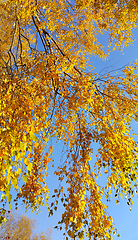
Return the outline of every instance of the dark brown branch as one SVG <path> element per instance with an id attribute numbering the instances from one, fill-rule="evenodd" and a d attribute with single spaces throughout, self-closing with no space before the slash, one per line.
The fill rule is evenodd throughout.
<path id="1" fill-rule="evenodd" d="M 41 33 L 36 23 L 34 16 L 32 16 L 32 19 L 37 31 L 38 32 L 43 45 L 45 50 L 46 54 L 48 54 L 45 44 L 41 35 Z"/>
<path id="2" fill-rule="evenodd" d="M 21 33 L 21 36 L 25 39 L 27 40 L 29 47 L 31 50 L 34 50 L 31 46 L 28 38 Z"/>
<path id="3" fill-rule="evenodd" d="M 63 51 L 58 45 L 57 43 L 51 35 L 44 29 L 43 28 L 43 33 L 47 35 L 48 37 L 49 35 L 49 38 L 53 41 L 57 48 L 63 56 L 67 58 L 70 63 L 71 61 L 67 55 L 66 57 L 66 55 Z M 74 69 L 81 75 L 83 74 L 79 71 L 81 70 L 78 70 L 74 65 Z"/>
<path id="4" fill-rule="evenodd" d="M 109 95 L 106 94 L 100 91 L 96 85 L 95 84 L 96 91 L 102 95 L 104 95 L 112 99 L 113 100 L 115 99 Z"/>
<path id="5" fill-rule="evenodd" d="M 19 25 L 19 36 L 20 50 L 20 55 L 21 65 L 23 65 L 22 58 L 22 48 L 21 35 L 21 30 Z"/>

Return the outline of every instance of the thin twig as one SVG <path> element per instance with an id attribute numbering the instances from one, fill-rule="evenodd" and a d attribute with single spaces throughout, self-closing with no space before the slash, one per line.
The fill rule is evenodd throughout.
<path id="1" fill-rule="evenodd" d="M 36 23 L 34 16 L 32 16 L 32 19 L 37 31 L 38 32 L 43 45 L 45 50 L 45 53 L 48 54 L 45 44 L 41 35 L 41 33 Z"/>

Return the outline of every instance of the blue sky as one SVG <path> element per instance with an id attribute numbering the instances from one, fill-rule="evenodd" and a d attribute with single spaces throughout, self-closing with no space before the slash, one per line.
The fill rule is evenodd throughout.
<path id="1" fill-rule="evenodd" d="M 126 203 L 126 199 L 121 200 L 120 204 L 116 204 L 114 199 L 108 203 L 109 208 L 108 209 L 109 214 L 113 217 L 115 225 L 118 230 L 118 233 L 121 235 L 120 240 L 134 240 L 138 239 L 138 199 L 136 195 L 133 200 L 134 200 L 134 204 L 130 212 L 129 207 Z M 138 58 L 138 40 L 136 40 L 132 46 L 131 44 L 128 48 L 124 49 L 124 54 L 117 50 L 113 51 L 108 61 L 102 61 L 97 58 L 93 57 L 91 59 L 94 63 L 95 68 L 96 66 L 95 72 L 100 72 L 102 69 L 107 68 L 107 71 L 112 68 L 112 69 L 116 69 L 123 66 L 128 63 L 133 61 Z M 45 230 L 49 227 L 54 227 L 61 218 L 62 212 L 62 206 L 59 206 L 58 210 L 55 213 L 53 217 L 48 218 L 48 214 L 46 206 L 41 207 L 41 213 L 37 215 L 29 210 L 28 215 L 30 217 L 32 217 L 38 220 L 40 226 L 38 230 L 39 231 Z M 49 171 L 50 176 L 47 180 L 48 186 L 52 194 L 53 190 L 58 186 L 58 181 L 54 174 L 54 170 L 52 167 Z M 60 162 L 61 153 L 63 144 L 61 143 L 54 145 L 54 151 L 55 169 Z M 53 230 L 52 240 L 64 239 L 61 231 Z M 106 46 L 107 44 L 107 35 L 100 38 L 102 44 Z M 138 128 L 137 123 L 133 123 L 132 125 L 136 133 L 138 134 Z M 137 28 L 134 32 L 134 38 L 138 39 L 138 31 Z M 93 160 L 95 159 L 96 151 L 97 147 L 98 146 L 94 145 L 94 151 Z M 24 214 L 24 208 L 21 206 L 19 206 L 19 212 Z M 120 239 L 113 235 L 113 240 Z M 138 141 L 138 136 L 134 139 Z M 101 181 L 102 183 L 102 178 Z"/>

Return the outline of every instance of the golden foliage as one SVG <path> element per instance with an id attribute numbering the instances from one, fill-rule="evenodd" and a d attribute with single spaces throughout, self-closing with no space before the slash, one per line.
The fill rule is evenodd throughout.
<path id="1" fill-rule="evenodd" d="M 57 199 L 62 194 L 62 200 L 65 211 L 62 216 L 61 223 L 64 223 L 67 234 L 72 238 L 76 236 L 83 240 L 85 236 L 103 239 L 111 239 L 114 229 L 112 219 L 107 212 L 107 208 L 102 201 L 102 195 L 106 194 L 107 199 L 116 190 L 116 196 L 124 194 L 129 196 L 129 204 L 132 204 L 131 199 L 134 189 L 137 185 L 137 146 L 130 133 L 132 120 L 137 120 L 138 114 L 138 77 L 135 71 L 138 66 L 137 62 L 124 68 L 119 76 L 109 74 L 99 75 L 94 73 L 87 56 L 96 55 L 104 60 L 108 56 L 99 42 L 98 35 L 108 32 L 109 36 L 108 54 L 117 47 L 121 50 L 132 43 L 133 30 L 136 26 L 138 9 L 137 1 L 124 1 L 78 0 L 73 3 L 67 0 L 34 0 L 7 0 L 0 3 L 1 12 L 0 17 L 0 135 L 0 189 L 2 193 L 1 200 L 4 205 L 8 201 L 10 207 L 12 197 L 11 192 L 12 186 L 17 194 L 16 201 L 21 198 L 27 207 L 37 210 L 48 198 L 48 191 L 46 180 L 48 164 L 52 159 L 52 153 L 53 149 L 51 139 L 62 140 L 67 147 L 66 162 L 54 173 L 59 177 L 60 187 L 55 191 Z M 100 145 L 94 171 L 90 166 L 93 143 L 97 141 Z M 106 188 L 97 185 L 96 181 L 103 167 L 107 178 L 107 184 Z M 66 180 L 68 186 L 67 191 L 63 191 L 62 181 Z M 53 214 L 53 209 L 51 208 L 49 214 Z M 52 207 L 56 210 L 56 206 L 52 203 Z M 1 221 L 5 218 L 1 215 Z"/>
<path id="2" fill-rule="evenodd" d="M 50 229 L 47 230 L 47 232 L 34 233 L 34 231 L 36 231 L 37 222 L 33 219 L 26 216 L 27 215 L 22 215 L 15 213 L 11 212 L 13 213 L 8 213 L 7 218 L 5 219 L 7 219 L 6 223 L 3 223 L 0 227 L 0 239 L 6 239 L 15 240 L 19 239 L 24 240 L 51 240 L 51 238 L 52 230 Z"/>

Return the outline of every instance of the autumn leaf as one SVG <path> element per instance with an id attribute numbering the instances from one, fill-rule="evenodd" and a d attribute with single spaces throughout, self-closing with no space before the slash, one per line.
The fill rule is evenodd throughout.
<path id="1" fill-rule="evenodd" d="M 132 204 L 131 199 L 136 188 L 138 177 L 137 167 L 138 149 L 137 144 L 131 133 L 131 124 L 133 120 L 137 121 L 138 83 L 138 76 L 136 72 L 138 65 L 137 61 L 115 71 L 110 71 L 102 74 L 95 71 L 89 59 L 93 56 L 106 60 L 110 55 L 110 51 L 117 49 L 122 50 L 133 42 L 133 30 L 137 27 L 138 9 L 136 2 L 128 1 L 88 1 L 84 0 L 70 1 L 44 1 L 26 0 L 22 1 L 2 0 L 0 4 L 1 11 L 0 28 L 0 118 L 1 125 L 0 130 L 0 189 L 2 193 L 2 208 L 6 209 L 6 202 L 12 203 L 12 188 L 17 199 L 21 199 L 28 209 L 39 210 L 44 203 L 48 204 L 49 191 L 46 182 L 49 167 L 54 166 L 52 155 L 54 145 L 62 141 L 65 149 L 63 161 L 59 161 L 59 165 L 55 171 L 59 185 L 54 187 L 53 203 L 48 215 L 53 215 L 58 208 L 57 199 L 61 199 L 64 208 L 59 228 L 64 224 L 66 233 L 69 237 L 82 239 L 86 237 L 90 239 L 110 239 L 114 231 L 114 225 L 112 219 L 108 214 L 107 207 L 103 202 L 104 197 L 108 200 L 115 193 L 116 198 L 120 194 L 121 199 L 124 194 L 130 196 L 128 204 Z M 106 33 L 109 35 L 107 48 L 101 44 L 99 36 Z M 97 181 L 103 171 L 106 175 L 106 186 L 99 186 Z M 98 145 L 96 160 L 92 155 L 95 141 Z M 96 163 L 91 169 L 91 161 Z M 0 222 L 4 221 L 4 217 L 0 217 Z M 107 52 L 103 49 L 109 48 Z"/>

